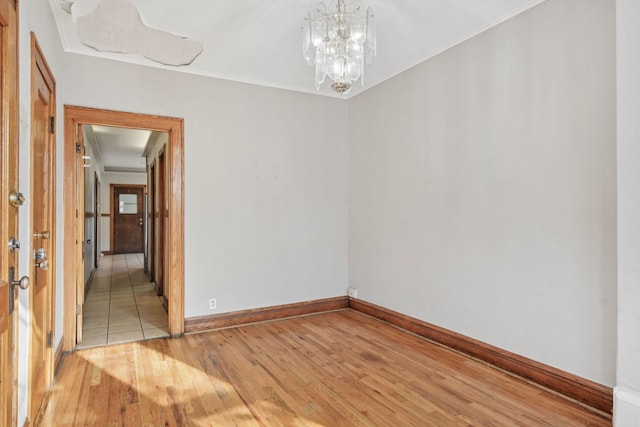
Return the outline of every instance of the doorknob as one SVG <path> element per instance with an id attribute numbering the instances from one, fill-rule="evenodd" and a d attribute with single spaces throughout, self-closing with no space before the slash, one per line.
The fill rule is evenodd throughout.
<path id="1" fill-rule="evenodd" d="M 28 276 L 24 276 L 18 280 L 12 280 L 11 283 L 12 286 L 16 286 L 21 287 L 19 288 L 25 290 L 29 287 L 30 281 L 30 280 Z"/>
<path id="2" fill-rule="evenodd" d="M 48 270 L 49 266 L 49 261 L 47 260 L 43 260 L 45 261 L 37 262 L 35 263 L 35 267 L 44 270 Z"/>
<path id="3" fill-rule="evenodd" d="M 9 282 L 11 286 L 18 286 L 23 290 L 28 288 L 30 283 L 30 280 L 28 276 L 24 276 L 18 280 L 15 280 L 15 267 L 9 267 Z"/>
<path id="4" fill-rule="evenodd" d="M 15 294 L 12 289 L 16 286 L 24 290 L 28 288 L 30 283 L 30 280 L 28 276 L 24 276 L 18 280 L 15 280 L 15 267 L 9 267 L 8 276 L 10 286 L 9 297 L 9 314 L 13 313 L 15 304 Z"/>
<path id="5" fill-rule="evenodd" d="M 35 251 L 34 252 L 35 267 L 44 270 L 48 270 L 49 266 L 49 261 L 45 259 L 47 256 L 46 251 L 44 248 L 40 248 Z"/>
<path id="6" fill-rule="evenodd" d="M 36 231 L 33 236 L 34 238 L 38 239 L 40 238 L 45 239 L 49 239 L 50 237 L 50 231 L 46 231 L 40 232 Z"/>

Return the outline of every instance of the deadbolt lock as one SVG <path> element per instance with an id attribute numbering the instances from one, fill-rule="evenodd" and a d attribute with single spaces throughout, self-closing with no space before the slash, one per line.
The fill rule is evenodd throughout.
<path id="1" fill-rule="evenodd" d="M 20 249 L 20 242 L 13 237 L 12 236 L 9 240 L 8 245 L 10 252 L 13 253 L 16 249 Z"/>
<path id="2" fill-rule="evenodd" d="M 22 206 L 25 200 L 25 199 L 24 195 L 20 192 L 14 190 L 10 192 L 9 197 L 9 202 L 12 206 L 17 207 Z"/>

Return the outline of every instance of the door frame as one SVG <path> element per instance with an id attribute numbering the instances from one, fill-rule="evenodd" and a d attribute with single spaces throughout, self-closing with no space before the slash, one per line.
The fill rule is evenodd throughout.
<path id="1" fill-rule="evenodd" d="M 109 229 L 110 231 L 110 251 L 112 254 L 116 254 L 115 249 L 115 226 L 117 211 L 117 207 L 115 201 L 116 188 L 142 188 L 142 214 L 144 217 L 144 195 L 146 191 L 146 184 L 110 184 L 110 218 L 111 220 Z M 143 234 L 143 245 L 146 245 L 146 241 L 144 239 L 144 232 Z"/>
<path id="2" fill-rule="evenodd" d="M 181 336 L 184 332 L 184 119 L 67 105 L 64 108 L 64 231 L 65 235 L 64 242 L 64 335 L 63 346 L 65 351 L 72 351 L 76 344 L 76 312 L 83 307 L 78 305 L 77 284 L 84 277 L 78 277 L 78 271 L 82 264 L 82 250 L 81 252 L 83 221 L 77 220 L 81 207 L 79 202 L 81 198 L 76 186 L 77 178 L 83 179 L 84 174 L 79 174 L 76 158 L 80 154 L 76 152 L 77 134 L 81 125 L 98 125 L 168 132 L 168 141 L 166 146 L 168 167 L 168 184 L 171 190 L 168 200 L 169 212 L 167 236 L 171 256 L 167 259 L 168 307 L 168 322 L 169 332 L 172 337 Z"/>

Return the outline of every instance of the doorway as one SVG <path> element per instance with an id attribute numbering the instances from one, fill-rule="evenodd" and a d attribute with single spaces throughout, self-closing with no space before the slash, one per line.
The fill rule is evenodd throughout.
<path id="1" fill-rule="evenodd" d="M 147 163 L 156 157 L 156 152 L 167 143 L 167 132 L 83 124 L 82 128 L 85 175 L 85 292 L 82 313 L 82 335 L 78 334 L 76 341 L 77 349 L 168 336 L 168 314 L 162 299 L 156 293 L 156 288 L 145 273 L 146 247 L 145 227 L 146 209 L 145 199 L 149 177 Z M 96 224 L 108 238 L 104 241 L 98 239 L 94 229 Z M 100 248 L 100 254 L 95 258 L 96 267 L 92 259 L 96 248 Z M 104 196 L 101 200 L 99 195 L 101 187 Z"/>
<path id="2" fill-rule="evenodd" d="M 65 249 L 64 270 L 66 279 L 65 286 L 64 351 L 70 351 L 75 347 L 82 325 L 82 319 L 84 286 L 82 250 L 78 242 L 82 242 L 83 224 L 76 219 L 79 209 L 84 207 L 83 193 L 84 185 L 84 174 L 78 165 L 82 144 L 81 125 L 113 126 L 122 128 L 143 129 L 167 132 L 168 140 L 165 147 L 167 169 L 166 184 L 172 191 L 167 196 L 166 223 L 163 231 L 170 249 L 165 265 L 164 274 L 170 286 L 166 287 L 168 315 L 168 329 L 171 336 L 180 336 L 184 331 L 184 242 L 183 187 L 184 183 L 183 150 L 183 119 L 173 118 L 72 106 L 65 106 L 65 171 L 64 203 L 70 208 L 65 210 Z"/>

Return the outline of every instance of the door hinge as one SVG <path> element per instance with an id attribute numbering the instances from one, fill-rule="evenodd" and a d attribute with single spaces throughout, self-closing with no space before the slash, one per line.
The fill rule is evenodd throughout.
<path id="1" fill-rule="evenodd" d="M 52 348 L 53 346 L 53 340 L 54 336 L 52 331 L 49 331 L 48 335 L 47 336 L 47 348 Z"/>
<path id="2" fill-rule="evenodd" d="M 81 146 L 80 142 L 76 142 L 76 153 L 81 153 Z"/>
<path id="3" fill-rule="evenodd" d="M 55 132 L 55 118 L 54 116 L 50 116 L 49 130 L 51 134 L 54 134 Z"/>
<path id="4" fill-rule="evenodd" d="M 80 315 L 82 312 L 82 306 L 78 304 L 76 307 L 76 315 Z"/>

